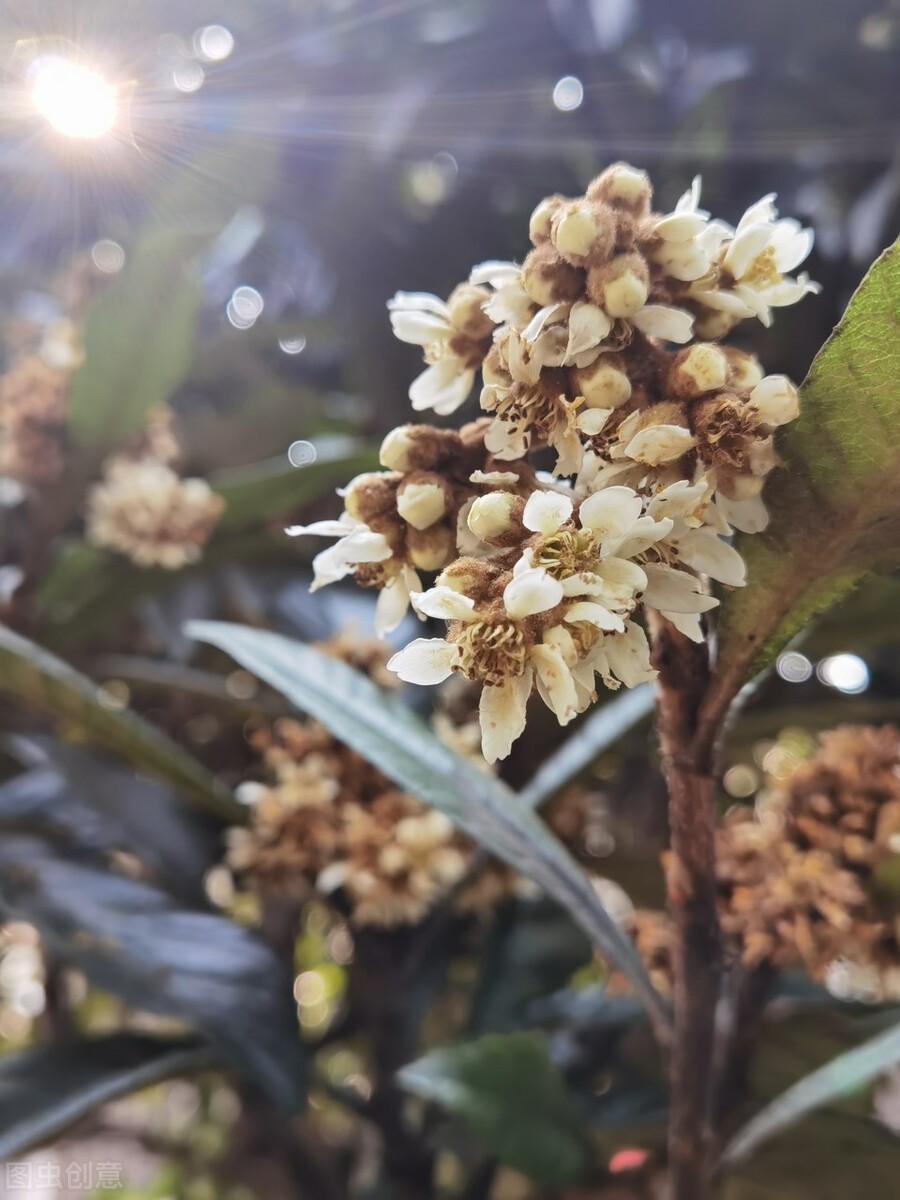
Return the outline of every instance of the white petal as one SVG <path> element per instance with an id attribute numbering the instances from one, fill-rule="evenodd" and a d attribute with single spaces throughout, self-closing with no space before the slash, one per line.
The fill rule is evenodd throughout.
<path id="1" fill-rule="evenodd" d="M 589 530 L 602 542 L 609 542 L 622 537 L 641 515 L 642 505 L 641 498 L 630 488 L 619 486 L 612 486 L 597 492 L 583 500 L 579 509 L 579 520 L 582 527 Z"/>
<path id="2" fill-rule="evenodd" d="M 524 342 L 532 344 L 536 341 L 550 323 L 563 318 L 568 310 L 568 305 L 561 303 L 556 302 L 540 309 L 521 332 L 521 337 Z"/>
<path id="3" fill-rule="evenodd" d="M 474 600 L 446 586 L 436 586 L 424 592 L 414 594 L 411 598 L 414 607 L 420 615 L 451 621 L 457 620 L 470 621 L 475 608 Z"/>
<path id="4" fill-rule="evenodd" d="M 644 569 L 648 579 L 648 585 L 643 597 L 643 603 L 660 610 L 687 613 L 698 613 L 707 611 L 717 606 L 719 602 L 716 598 L 703 594 L 699 580 L 686 572 L 660 564 L 645 564 Z"/>
<path id="5" fill-rule="evenodd" d="M 610 551 L 624 559 L 631 559 L 643 553 L 650 547 L 657 544 L 673 530 L 674 522 L 669 518 L 655 519 L 648 515 L 641 517 L 618 543 L 610 547 Z"/>
<path id="6" fill-rule="evenodd" d="M 814 238 L 814 230 L 800 228 L 797 222 L 778 222 L 773 240 L 776 244 L 775 257 L 775 265 L 779 272 L 786 274 L 792 271 L 807 258 L 812 249 Z"/>
<path id="7" fill-rule="evenodd" d="M 777 211 L 774 204 L 776 193 L 769 193 L 746 210 L 739 222 L 736 232 L 742 232 L 750 226 L 762 223 L 771 223 L 777 218 Z"/>
<path id="8" fill-rule="evenodd" d="M 611 636 L 604 639 L 603 649 L 609 668 L 616 677 L 628 687 L 634 687 L 641 683 L 652 680 L 657 676 L 650 664 L 650 649 L 643 629 L 633 622 L 628 622 L 624 634 Z"/>
<path id="9" fill-rule="evenodd" d="M 488 284 L 493 287 L 498 288 L 512 282 L 517 282 L 521 274 L 521 269 L 515 262 L 499 260 L 488 260 L 472 268 L 469 277 L 469 282 L 478 285 Z"/>
<path id="10" fill-rule="evenodd" d="M 702 479 L 694 484 L 686 480 L 678 481 L 661 490 L 650 501 L 647 508 L 647 514 L 654 518 L 675 518 L 685 520 L 693 517 L 697 510 L 702 507 L 709 489 L 707 483 Z"/>
<path id="11" fill-rule="evenodd" d="M 772 231 L 771 225 L 767 224 L 748 225 L 742 232 L 740 225 L 734 239 L 726 251 L 723 260 L 724 267 L 736 279 L 740 279 L 747 272 L 754 260 L 768 245 Z"/>
<path id="12" fill-rule="evenodd" d="M 589 437 L 598 435 L 605 426 L 614 409 L 610 408 L 589 408 L 581 411 L 576 419 L 576 425 L 579 431 Z"/>
<path id="13" fill-rule="evenodd" d="M 554 608 L 563 599 L 563 590 L 561 584 L 550 576 L 542 568 L 529 568 L 516 576 L 507 584 L 503 594 L 504 605 L 509 616 L 515 620 L 520 620 L 532 615 Z"/>
<path id="14" fill-rule="evenodd" d="M 532 648 L 530 658 L 536 670 L 539 694 L 556 716 L 559 723 L 564 726 L 577 715 L 578 699 L 572 674 L 561 653 L 549 645 L 539 644 Z"/>
<path id="15" fill-rule="evenodd" d="M 523 516 L 523 524 L 530 531 L 547 535 L 555 533 L 572 516 L 573 502 L 566 496 L 551 492 L 534 492 L 526 503 Z"/>
<path id="16" fill-rule="evenodd" d="M 695 438 L 688 429 L 679 425 L 660 424 L 642 429 L 626 444 L 625 451 L 627 457 L 651 466 L 656 466 L 673 461 L 681 457 L 695 445 Z"/>
<path id="17" fill-rule="evenodd" d="M 756 309 L 751 307 L 732 290 L 711 288 L 692 291 L 691 295 L 704 306 L 713 310 L 723 312 L 733 317 L 744 319 L 756 315 Z"/>
<path id="18" fill-rule="evenodd" d="M 426 346 L 447 339 L 451 329 L 446 317 L 424 312 L 399 310 L 391 313 L 390 317 L 393 333 L 399 340 L 411 344 Z"/>
<path id="19" fill-rule="evenodd" d="M 293 537 L 310 535 L 332 537 L 345 537 L 355 526 L 354 522 L 346 520 L 331 520 L 325 519 L 306 525 L 296 525 L 285 528 L 285 533 L 289 536 Z"/>
<path id="20" fill-rule="evenodd" d="M 513 743 L 523 732 L 526 721 L 527 701 L 532 689 L 533 681 L 533 672 L 529 669 L 520 676 L 509 679 L 501 685 L 484 687 L 480 701 L 479 710 L 482 735 L 482 751 L 487 762 L 492 763 L 507 757 Z"/>
<path id="21" fill-rule="evenodd" d="M 519 481 L 519 475 L 512 471 L 491 471 L 475 470 L 469 477 L 469 482 L 478 485 L 496 486 L 503 488 L 509 485 L 516 485 Z"/>
<path id="22" fill-rule="evenodd" d="M 569 335 L 566 350 L 566 362 L 571 361 L 575 356 L 598 346 L 609 334 L 611 327 L 611 320 L 601 308 L 580 300 L 572 306 L 568 320 Z"/>
<path id="23" fill-rule="evenodd" d="M 383 637 L 397 628 L 403 620 L 409 608 L 410 596 L 406 583 L 402 576 L 398 575 L 380 590 L 376 606 L 374 622 L 376 633 L 379 637 Z"/>
<path id="24" fill-rule="evenodd" d="M 468 397 L 474 384 L 475 372 L 462 367 L 458 359 L 448 355 L 429 367 L 414 380 L 409 390 L 409 396 L 415 411 L 430 409 L 441 415 L 446 415 L 453 412 L 463 404 Z"/>
<path id="25" fill-rule="evenodd" d="M 624 623 L 621 617 L 611 612 L 598 602 L 582 601 L 571 606 L 566 610 L 565 621 L 569 623 L 585 622 L 596 626 L 606 632 L 622 632 L 624 628 Z"/>
<path id="26" fill-rule="evenodd" d="M 680 632 L 690 640 L 699 644 L 705 640 L 704 634 L 699 614 L 694 613 L 688 614 L 663 611 L 662 615 Z"/>
<path id="27" fill-rule="evenodd" d="M 485 447 L 494 457 L 502 461 L 509 461 L 519 459 L 526 454 L 530 445 L 530 433 L 525 429 L 513 425 L 496 418 L 486 432 L 484 441 Z"/>
<path id="28" fill-rule="evenodd" d="M 746 584 L 746 566 L 741 556 L 735 548 L 724 541 L 709 527 L 686 531 L 673 543 L 681 561 L 686 565 L 728 586 L 740 587 Z"/>
<path id="29" fill-rule="evenodd" d="M 424 685 L 437 684 L 449 677 L 459 656 L 459 647 L 442 639 L 419 639 L 413 641 L 392 656 L 386 666 L 406 682 Z"/>
<path id="30" fill-rule="evenodd" d="M 309 590 L 314 591 L 345 578 L 359 563 L 384 561 L 392 557 L 391 549 L 382 535 L 373 532 L 364 527 L 365 532 L 359 536 L 347 536 L 321 552 L 313 559 L 314 582 Z"/>
<path id="31" fill-rule="evenodd" d="M 742 532 L 751 533 L 758 533 L 765 529 L 768 524 L 769 517 L 762 497 L 758 496 L 745 500 L 732 500 L 718 493 L 716 503 L 719 510 L 729 524 Z"/>
<path id="32" fill-rule="evenodd" d="M 630 318 L 631 322 L 645 334 L 679 344 L 687 343 L 691 339 L 694 321 L 693 315 L 685 310 L 664 305 L 650 304 L 645 306 Z"/>
<path id="33" fill-rule="evenodd" d="M 391 313 L 403 311 L 409 311 L 413 312 L 422 311 L 445 317 L 449 320 L 449 310 L 445 302 L 434 294 L 421 292 L 400 292 L 396 293 L 388 303 L 387 307 Z"/>
<path id="34" fill-rule="evenodd" d="M 703 230 L 706 224 L 706 218 L 699 213 L 686 211 L 672 213 L 657 222 L 654 230 L 663 240 L 678 243 L 690 241 Z"/>

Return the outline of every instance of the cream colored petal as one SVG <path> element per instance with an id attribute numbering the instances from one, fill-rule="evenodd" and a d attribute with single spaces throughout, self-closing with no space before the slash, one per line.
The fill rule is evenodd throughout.
<path id="1" fill-rule="evenodd" d="M 420 615 L 450 621 L 472 621 L 475 607 L 474 600 L 445 586 L 436 586 L 424 592 L 414 594 L 411 598 L 414 607 Z"/>
<path id="2" fill-rule="evenodd" d="M 644 568 L 648 580 L 648 584 L 642 599 L 645 604 L 663 611 L 687 613 L 698 613 L 707 611 L 717 606 L 719 602 L 716 598 L 704 594 L 699 580 L 689 573 L 661 564 L 646 564 Z"/>
<path id="3" fill-rule="evenodd" d="M 415 411 L 431 409 L 441 415 L 452 413 L 466 401 L 473 387 L 475 376 L 474 371 L 465 369 L 457 358 L 448 355 L 429 367 L 414 380 L 409 390 L 409 396 Z"/>
<path id="4" fill-rule="evenodd" d="M 444 341 L 452 331 L 447 316 L 439 316 L 429 312 L 400 310 L 391 313 L 390 318 L 393 333 L 400 341 L 421 346 L 427 346 Z"/>
<path id="5" fill-rule="evenodd" d="M 589 408 L 580 412 L 576 419 L 576 425 L 579 431 L 586 436 L 591 437 L 598 435 L 603 429 L 614 410 L 610 408 Z"/>
<path id="6" fill-rule="evenodd" d="M 485 447 L 493 456 L 502 461 L 516 460 L 522 457 L 527 453 L 531 440 L 529 432 L 523 428 L 512 426 L 506 422 L 496 418 L 485 433 Z"/>
<path id="7" fill-rule="evenodd" d="M 459 647 L 442 639 L 415 639 L 404 648 L 393 655 L 387 664 L 388 668 L 406 682 L 423 685 L 431 685 L 439 683 L 449 677 L 459 657 Z"/>
<path id="8" fill-rule="evenodd" d="M 482 751 L 487 762 L 492 763 L 507 757 L 514 742 L 525 729 L 527 704 L 533 685 L 533 672 L 528 668 L 521 676 L 509 679 L 501 685 L 483 687 L 479 706 L 479 713 L 482 736 Z"/>
<path id="9" fill-rule="evenodd" d="M 345 513 L 344 518 L 337 520 L 322 520 L 306 525 L 296 525 L 287 527 L 284 532 L 291 537 L 310 535 L 332 537 L 345 537 L 360 523 L 352 521 Z"/>
<path id="10" fill-rule="evenodd" d="M 608 336 L 612 324 L 609 317 L 601 308 L 580 300 L 572 306 L 568 319 L 568 338 L 566 350 L 566 362 L 570 362 L 577 356 L 599 345 Z"/>
<path id="11" fill-rule="evenodd" d="M 731 587 L 740 587 L 746 584 L 746 566 L 741 556 L 735 548 L 724 541 L 709 526 L 687 531 L 673 542 L 680 559 L 685 565 Z"/>
<path id="12" fill-rule="evenodd" d="M 695 445 L 695 440 L 689 429 L 678 425 L 661 424 L 647 427 L 641 430 L 630 440 L 625 448 L 626 455 L 633 460 L 652 466 L 656 466 L 676 460 L 688 452 Z"/>
<path id="13" fill-rule="evenodd" d="M 685 520 L 692 519 L 694 515 L 705 503 L 709 489 L 706 480 L 701 480 L 695 483 L 685 480 L 677 481 L 658 492 L 648 503 L 647 514 L 655 519 L 669 518 Z"/>
<path id="14" fill-rule="evenodd" d="M 631 322 L 645 334 L 678 344 L 687 343 L 691 339 L 694 321 L 693 315 L 685 310 L 663 305 L 647 304 L 630 318 Z"/>
<path id="15" fill-rule="evenodd" d="M 630 488 L 622 486 L 611 486 L 596 492 L 582 501 L 579 510 L 579 520 L 582 527 L 591 531 L 597 539 L 604 543 L 622 537 L 641 515 L 642 505 L 641 498 Z"/>
<path id="16" fill-rule="evenodd" d="M 517 575 L 507 584 L 503 594 L 504 605 L 509 616 L 516 621 L 554 608 L 563 599 L 563 590 L 561 584 L 550 576 L 541 568 L 528 568 Z"/>
<path id="17" fill-rule="evenodd" d="M 494 486 L 504 488 L 510 485 L 516 485 L 519 481 L 519 475 L 512 471 L 489 471 L 475 470 L 469 477 L 469 482 L 478 485 Z"/>
<path id="18" fill-rule="evenodd" d="M 634 687 L 641 683 L 655 679 L 656 673 L 650 665 L 650 650 L 644 630 L 634 622 L 628 622 L 625 634 L 608 636 L 603 642 L 603 652 L 609 669 L 625 686 Z"/>
<path id="19" fill-rule="evenodd" d="M 620 616 L 611 612 L 601 604 L 588 601 L 582 601 L 570 606 L 566 611 L 564 620 L 569 623 L 585 622 L 595 626 L 606 632 L 622 632 L 624 628 L 624 622 Z"/>
<path id="20" fill-rule="evenodd" d="M 404 578 L 398 575 L 379 592 L 375 613 L 374 623 L 377 636 L 381 638 L 396 629 L 402 622 L 409 608 L 410 596 Z"/>
<path id="21" fill-rule="evenodd" d="M 772 240 L 775 251 L 775 265 L 778 271 L 785 275 L 791 272 L 807 258 L 812 249 L 814 241 L 814 233 L 812 229 L 803 229 L 796 221 L 784 220 L 777 223 Z"/>
<path id="22" fill-rule="evenodd" d="M 747 272 L 754 260 L 768 245 L 772 230 L 771 224 L 748 225 L 744 230 L 739 225 L 737 234 L 726 251 L 723 260 L 723 265 L 734 278 L 738 280 Z"/>
<path id="23" fill-rule="evenodd" d="M 425 312 L 444 317 L 449 320 L 449 310 L 445 302 L 434 294 L 421 292 L 407 292 L 399 291 L 388 302 L 387 307 L 391 313 L 400 312 Z"/>
<path id="24" fill-rule="evenodd" d="M 556 533 L 571 517 L 573 509 L 573 501 L 568 497 L 554 492 L 534 492 L 526 503 L 523 516 L 523 523 L 528 530 L 546 535 Z"/>
<path id="25" fill-rule="evenodd" d="M 700 614 L 694 613 L 678 613 L 664 610 L 661 615 L 665 617 L 675 628 L 690 640 L 699 644 L 705 640 Z"/>
<path id="26" fill-rule="evenodd" d="M 488 260 L 473 267 L 469 276 L 469 282 L 478 285 L 488 284 L 495 289 L 518 281 L 521 275 L 521 267 L 514 262 L 503 260 Z"/>
<path id="27" fill-rule="evenodd" d="M 732 500 L 719 493 L 716 503 L 720 512 L 729 525 L 742 532 L 751 533 L 759 533 L 767 527 L 769 518 L 765 504 L 761 496 L 757 496 L 744 500 Z"/>
<path id="28" fill-rule="evenodd" d="M 531 649 L 530 659 L 536 671 L 538 691 L 545 703 L 555 714 L 560 725 L 565 725 L 578 714 L 578 698 L 573 677 L 561 654 L 557 649 L 545 644 L 538 644 Z"/>

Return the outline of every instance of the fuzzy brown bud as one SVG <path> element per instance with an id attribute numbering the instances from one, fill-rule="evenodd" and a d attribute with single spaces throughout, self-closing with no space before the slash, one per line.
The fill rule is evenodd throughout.
<path id="1" fill-rule="evenodd" d="M 589 267 L 587 278 L 587 290 L 592 301 L 601 307 L 612 317 L 629 317 L 643 307 L 649 295 L 649 275 L 647 265 L 643 257 L 635 251 L 617 255 L 604 265 Z"/>
<path id="2" fill-rule="evenodd" d="M 545 243 L 530 252 L 523 263 L 522 272 L 522 284 L 528 294 L 537 305 L 544 306 L 559 302 L 574 301 L 582 295 L 584 288 L 584 273 L 558 255 L 552 245 Z"/>
<path id="3" fill-rule="evenodd" d="M 594 179 L 587 189 L 588 199 L 598 199 L 639 216 L 644 216 L 649 213 L 652 197 L 652 188 L 648 174 L 625 163 L 617 163 L 610 166 Z"/>

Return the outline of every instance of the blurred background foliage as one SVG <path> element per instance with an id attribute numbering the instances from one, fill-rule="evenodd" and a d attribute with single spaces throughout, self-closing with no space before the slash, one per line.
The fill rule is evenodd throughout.
<path id="1" fill-rule="evenodd" d="M 116 0 L 9 0 L 0 14 L 3 207 L 0 288 L 4 364 L 64 317 L 80 326 L 87 358 L 73 377 L 63 479 L 39 501 L 0 509 L 0 561 L 25 569 L 0 649 L 3 674 L 0 884 L 0 1038 L 7 1049 L 66 1043 L 75 1030 L 124 1041 L 30 1063 L 24 1090 L 0 1094 L 0 1139 L 46 1112 L 11 1148 L 46 1142 L 71 1124 L 89 1072 L 93 1097 L 112 1100 L 33 1163 L 122 1158 L 128 1195 L 206 1200 L 415 1196 L 416 1161 L 397 1173 L 369 1126 L 390 1142 L 398 1095 L 383 1073 L 456 1035 L 539 1030 L 538 1046 L 488 1045 L 480 1062 L 442 1063 L 464 1090 L 486 1074 L 504 1099 L 537 1093 L 547 1107 L 531 1114 L 548 1147 L 525 1121 L 511 1152 L 494 1130 L 427 1119 L 429 1159 L 446 1197 L 649 1196 L 665 1098 L 643 1023 L 626 997 L 600 1002 L 598 973 L 580 933 L 548 902 L 519 899 L 493 922 L 353 939 L 344 916 L 319 903 L 307 907 L 296 942 L 290 914 L 253 912 L 218 868 L 220 821 L 251 762 L 247 719 L 284 713 L 284 701 L 183 636 L 185 619 L 222 616 L 313 640 L 372 618 L 366 592 L 308 596 L 307 552 L 282 535 L 287 519 L 334 514 L 333 488 L 374 462 L 379 437 L 406 418 L 417 353 L 391 339 L 385 301 L 397 288 L 447 293 L 475 261 L 523 256 L 528 213 L 547 192 L 577 192 L 605 164 L 621 157 L 649 170 L 665 210 L 699 171 L 708 208 L 730 222 L 765 192 L 817 231 L 810 271 L 824 291 L 744 340 L 768 368 L 801 379 L 867 266 L 900 226 L 900 9 L 888 0 L 766 0 L 725 6 L 709 0 Z M 867 584 L 802 638 L 759 687 L 730 737 L 724 803 L 745 800 L 808 753 L 811 732 L 849 720 L 876 723 L 899 718 L 898 582 Z M 201 560 L 180 572 L 142 568 L 83 539 L 84 488 L 161 402 L 175 411 L 186 473 L 206 478 L 228 507 Z M 896 1195 L 898 1092 L 884 1086 L 808 1120 L 727 1183 L 728 1200 Z M 659 901 L 665 810 L 648 723 L 639 722 L 587 772 L 593 812 L 578 855 L 644 904 Z M 752 1085 L 765 1098 L 887 1019 L 853 992 L 841 1003 L 788 979 Z M 72 47 L 122 86 L 128 124 L 116 137 L 76 145 L 54 137 L 20 99 L 28 56 Z M 312 1110 L 288 1127 L 254 1088 L 299 1087 L 290 1035 L 297 1017 L 313 1058 Z M 209 1049 L 181 1035 L 185 1020 L 255 1083 L 201 1073 L 121 1101 L 116 1095 L 170 1074 L 210 1071 Z M 558 736 L 540 723 L 505 773 L 522 784 Z M 589 1126 L 596 1171 L 590 1192 L 569 1187 L 584 1161 L 581 1123 Z M 81 675 L 36 662 L 18 637 L 56 653 Z M 107 951 L 76 942 L 71 906 Z M 426 1058 L 409 1090 L 433 1098 Z M 36 894 L 18 879 L 22 861 L 37 874 Z M 178 1031 L 161 1064 L 154 1039 Z M 579 1097 L 573 1122 L 560 1072 Z"/>

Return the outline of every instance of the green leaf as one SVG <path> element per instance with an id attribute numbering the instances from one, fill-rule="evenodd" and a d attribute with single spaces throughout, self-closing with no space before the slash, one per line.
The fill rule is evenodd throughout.
<path id="1" fill-rule="evenodd" d="M 786 466 L 771 478 L 764 495 L 772 518 L 765 533 L 739 537 L 737 545 L 748 566 L 748 585 L 725 597 L 718 625 L 719 641 L 716 687 L 732 697 L 751 672 L 769 665 L 780 649 L 813 617 L 843 597 L 871 571 L 889 568 L 900 559 L 900 414 L 900 242 L 880 256 L 854 295 L 840 324 L 816 358 L 801 391 L 801 416 L 778 439 L 778 450 Z"/>
<path id="2" fill-rule="evenodd" d="M 226 1059 L 265 1088 L 286 1111 L 302 1110 L 306 1096 L 306 1056 L 299 1032 L 290 976 L 274 953 L 259 937 L 220 914 L 186 907 L 156 887 L 91 864 L 80 851 L 72 852 L 41 839 L 7 834 L 0 841 L 0 912 L 5 920 L 27 921 L 38 929 L 46 946 L 60 959 L 78 968 L 95 986 L 123 998 L 132 1008 L 176 1018 L 202 1030 Z"/>
<path id="3" fill-rule="evenodd" d="M 196 269 L 191 253 L 196 241 L 190 234 L 168 230 L 153 230 L 140 237 L 131 249 L 127 265 L 90 306 L 84 324 L 85 360 L 73 378 L 68 421 L 77 438 L 86 446 L 101 452 L 141 428 L 147 413 L 154 406 L 167 400 L 188 371 L 192 356 L 201 299 Z"/>
<path id="4" fill-rule="evenodd" d="M 655 694 L 651 685 L 643 685 L 623 692 L 594 712 L 576 728 L 555 754 L 545 761 L 519 795 L 519 800 L 536 809 L 593 764 L 595 760 L 634 727 L 652 713 L 655 705 Z"/>
<path id="5" fill-rule="evenodd" d="M 363 471 L 377 467 L 377 451 L 353 439 L 335 436 L 318 440 L 315 445 L 317 454 L 315 462 L 300 468 L 293 467 L 285 455 L 247 466 L 214 472 L 207 478 L 210 485 L 227 503 L 216 532 L 244 527 L 257 521 L 293 510 L 324 494 L 328 487 Z"/>
<path id="6" fill-rule="evenodd" d="M 227 790 L 187 753 L 132 711 L 107 709 L 99 703 L 97 685 L 43 648 L 0 625 L 0 689 L 17 696 L 49 715 L 72 723 L 81 733 L 156 777 L 170 782 L 224 820 L 241 821 L 243 811 Z"/>
<path id="7" fill-rule="evenodd" d="M 0 1059 L 0 1159 L 8 1160 L 15 1155 L 23 1155 L 66 1130 L 71 1125 L 100 1105 L 171 1078 L 201 1071 L 215 1067 L 215 1056 L 208 1046 L 194 1039 L 168 1040 L 129 1034 L 115 1034 L 68 1043 L 36 1046 Z"/>
<path id="8" fill-rule="evenodd" d="M 477 1133 L 493 1157 L 535 1180 L 546 1184 L 571 1182 L 580 1175 L 586 1158 L 587 1135 L 562 1078 L 551 1061 L 543 1041 L 532 1033 L 488 1035 L 474 1042 L 435 1051 L 399 1070 L 397 1078 L 401 1088 L 437 1103 L 462 1120 Z"/>
<path id="9" fill-rule="evenodd" d="M 198 621 L 187 624 L 186 633 L 220 648 L 329 729 L 337 737 L 417 797 L 442 812 L 480 844 L 535 881 L 567 909 L 600 951 L 628 977 L 658 1026 L 669 1024 L 668 1008 L 650 982 L 633 946 L 602 906 L 585 874 L 535 813 L 521 803 L 502 782 L 484 773 L 446 747 L 395 697 L 386 695 L 358 672 L 295 641 L 267 631 L 219 622 Z"/>
<path id="10" fill-rule="evenodd" d="M 723 1152 L 722 1161 L 726 1165 L 740 1162 L 759 1146 L 815 1109 L 852 1094 L 900 1062 L 900 1024 L 839 1056 L 790 1087 L 762 1110 L 734 1137 Z"/>

